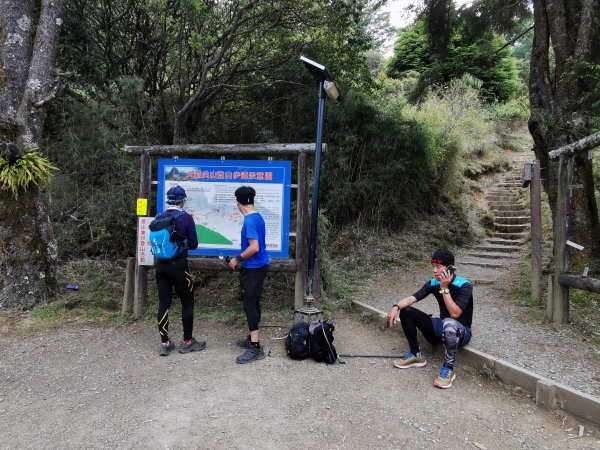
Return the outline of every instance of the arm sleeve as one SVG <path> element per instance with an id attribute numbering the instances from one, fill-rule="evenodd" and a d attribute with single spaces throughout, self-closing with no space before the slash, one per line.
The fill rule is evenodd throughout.
<path id="1" fill-rule="evenodd" d="M 412 295 L 418 300 L 416 301 L 420 301 L 431 293 L 431 286 L 430 281 L 428 281 L 416 292 Z"/>
<path id="2" fill-rule="evenodd" d="M 185 218 L 187 219 L 185 228 L 186 232 L 186 236 L 188 241 L 188 249 L 193 250 L 197 249 L 198 245 L 198 240 L 197 233 L 194 221 L 191 215 L 189 215 Z"/>

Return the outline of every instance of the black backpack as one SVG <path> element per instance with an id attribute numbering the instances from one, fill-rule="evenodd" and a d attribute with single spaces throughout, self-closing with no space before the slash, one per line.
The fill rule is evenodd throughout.
<path id="1" fill-rule="evenodd" d="M 301 360 L 309 357 L 309 341 L 310 337 L 309 328 L 309 324 L 305 322 L 300 322 L 293 325 L 285 341 L 285 348 L 289 357 L 293 359 L 297 359 Z"/>
<path id="2" fill-rule="evenodd" d="M 319 362 L 326 362 L 326 364 L 334 364 L 338 358 L 337 352 L 333 344 L 333 332 L 335 329 L 335 325 L 326 321 L 319 321 L 316 325 L 314 321 L 313 324 L 310 328 L 309 353 L 310 357 Z"/>

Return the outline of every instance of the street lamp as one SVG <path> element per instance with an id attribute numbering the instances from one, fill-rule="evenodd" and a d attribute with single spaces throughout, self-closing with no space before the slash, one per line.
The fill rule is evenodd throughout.
<path id="1" fill-rule="evenodd" d="M 325 66 L 301 55 L 300 59 L 304 64 L 309 73 L 319 82 L 318 95 L 319 100 L 318 107 L 317 127 L 314 168 L 314 178 L 312 195 L 310 237 L 309 244 L 308 266 L 307 275 L 307 287 L 304 299 L 304 305 L 298 312 L 301 316 L 301 320 L 309 321 L 313 318 L 319 318 L 322 313 L 314 305 L 313 287 L 314 285 L 314 274 L 316 254 L 318 207 L 318 201 L 322 144 L 323 126 L 326 95 L 330 100 L 337 101 L 342 99 L 335 85 L 332 77 Z"/>

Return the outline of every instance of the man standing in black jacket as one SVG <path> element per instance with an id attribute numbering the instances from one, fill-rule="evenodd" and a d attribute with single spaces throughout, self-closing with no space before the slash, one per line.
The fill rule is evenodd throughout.
<path id="1" fill-rule="evenodd" d="M 159 356 L 167 356 L 175 347 L 175 343 L 170 339 L 168 330 L 169 326 L 169 310 L 171 306 L 173 287 L 181 300 L 182 310 L 183 340 L 179 348 L 180 353 L 186 353 L 203 350 L 206 346 L 206 342 L 196 340 L 193 336 L 193 320 L 194 304 L 193 281 L 188 269 L 188 249 L 193 250 L 198 247 L 198 241 L 195 224 L 192 216 L 184 211 L 183 207 L 187 198 L 185 190 L 178 185 L 168 190 L 167 195 L 168 208 L 164 213 L 175 217 L 175 233 L 186 244 L 182 245 L 181 250 L 171 259 L 158 259 L 156 266 L 156 278 L 159 300 L 157 319 L 161 342 Z"/>

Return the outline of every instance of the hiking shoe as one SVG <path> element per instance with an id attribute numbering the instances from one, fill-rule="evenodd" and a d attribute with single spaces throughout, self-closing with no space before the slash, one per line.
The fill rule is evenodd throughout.
<path id="1" fill-rule="evenodd" d="M 175 345 L 170 339 L 167 344 L 161 343 L 160 348 L 159 355 L 162 356 L 168 356 L 168 355 L 175 347 Z"/>
<path id="2" fill-rule="evenodd" d="M 453 370 L 449 367 L 444 364 L 441 369 L 440 374 L 434 381 L 434 386 L 439 388 L 446 389 L 451 387 L 454 380 L 455 380 L 456 376 Z"/>
<path id="3" fill-rule="evenodd" d="M 404 369 L 414 367 L 424 367 L 427 363 L 425 358 L 421 356 L 416 356 L 409 351 L 402 359 L 394 360 L 393 365 L 398 368 Z"/>
<path id="4" fill-rule="evenodd" d="M 247 349 L 252 348 L 252 345 L 250 340 L 246 339 L 240 339 L 236 341 L 236 346 L 240 348 Z"/>
<path id="5" fill-rule="evenodd" d="M 204 341 L 196 341 L 195 338 L 192 338 L 190 344 L 186 345 L 182 342 L 180 346 L 179 351 L 181 353 L 187 353 L 195 351 L 200 351 L 204 350 L 206 346 L 206 342 Z"/>
<path id="6" fill-rule="evenodd" d="M 240 355 L 235 361 L 239 364 L 244 364 L 249 363 L 253 361 L 263 359 L 265 356 L 264 352 L 261 348 L 257 348 L 252 346 L 252 347 L 247 349 L 244 354 Z"/>

